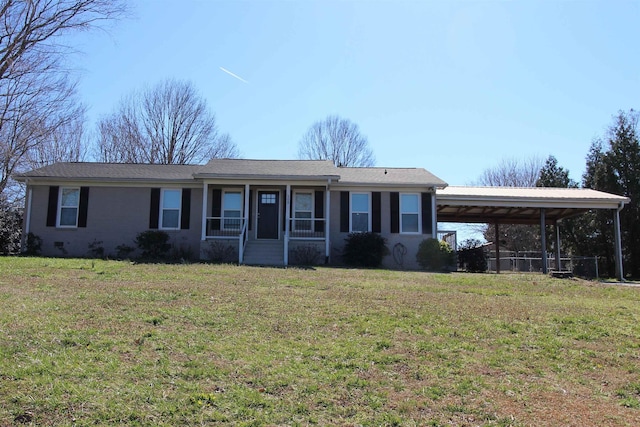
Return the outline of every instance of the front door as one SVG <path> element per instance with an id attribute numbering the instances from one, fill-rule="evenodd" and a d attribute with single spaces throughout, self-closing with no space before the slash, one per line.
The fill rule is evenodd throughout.
<path id="1" fill-rule="evenodd" d="M 278 239 L 279 235 L 278 235 L 279 191 L 258 191 L 258 210 L 257 233 L 257 238 L 262 239 Z"/>

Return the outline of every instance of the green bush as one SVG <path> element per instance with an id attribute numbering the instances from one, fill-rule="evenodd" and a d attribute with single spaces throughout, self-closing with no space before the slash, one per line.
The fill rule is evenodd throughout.
<path id="1" fill-rule="evenodd" d="M 460 269 L 470 272 L 485 272 L 488 268 L 487 260 L 481 242 L 476 239 L 470 239 L 462 242 L 457 254 L 458 258 L 458 265 Z"/>
<path id="2" fill-rule="evenodd" d="M 455 268 L 455 254 L 447 243 L 433 238 L 423 240 L 420 244 L 416 256 L 417 263 L 425 270 L 430 271 L 449 271 Z"/>
<path id="3" fill-rule="evenodd" d="M 363 233 L 350 233 L 346 239 L 346 244 L 343 253 L 343 260 L 347 265 L 365 267 L 376 267 L 380 266 L 385 255 L 389 253 L 388 249 L 386 245 L 386 240 L 377 233 L 369 232 Z"/>
<path id="4" fill-rule="evenodd" d="M 166 232 L 157 230 L 150 230 L 139 233 L 136 237 L 135 243 L 142 252 L 141 257 L 144 259 L 151 259 L 156 260 L 165 258 L 171 246 L 168 242 L 170 237 Z"/>

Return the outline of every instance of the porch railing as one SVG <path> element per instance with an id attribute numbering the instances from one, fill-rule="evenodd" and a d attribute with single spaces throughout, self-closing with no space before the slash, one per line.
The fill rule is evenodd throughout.
<path id="1" fill-rule="evenodd" d="M 325 239 L 325 218 L 290 218 L 289 237 L 292 239 Z"/>
<path id="2" fill-rule="evenodd" d="M 244 217 L 226 217 L 223 216 L 219 217 L 206 217 L 206 238 L 234 237 L 238 237 L 246 233 L 246 224 L 247 222 Z"/>

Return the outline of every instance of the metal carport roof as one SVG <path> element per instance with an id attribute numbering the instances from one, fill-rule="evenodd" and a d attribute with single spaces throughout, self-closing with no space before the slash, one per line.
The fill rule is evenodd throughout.
<path id="1" fill-rule="evenodd" d="M 546 221 L 552 222 L 580 214 L 592 209 L 617 209 L 629 202 L 629 198 L 589 189 L 565 188 L 549 188 L 541 187 L 529 188 L 507 187 L 476 187 L 450 186 L 436 191 L 437 216 L 439 222 L 484 223 L 539 224 L 541 216 L 541 209 L 544 209 Z"/>

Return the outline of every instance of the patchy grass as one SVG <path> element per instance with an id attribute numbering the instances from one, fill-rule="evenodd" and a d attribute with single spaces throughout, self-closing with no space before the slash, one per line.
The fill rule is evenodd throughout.
<path id="1" fill-rule="evenodd" d="M 0 258 L 0 425 L 168 425 L 223 424 L 246 425 L 485 426 L 640 426 L 640 289 L 533 275 L 477 275 L 337 269 L 301 270 L 202 265 L 137 265 L 125 262 L 68 259 Z"/>

